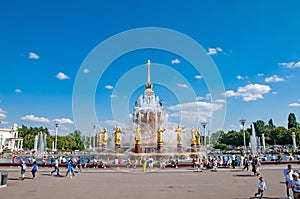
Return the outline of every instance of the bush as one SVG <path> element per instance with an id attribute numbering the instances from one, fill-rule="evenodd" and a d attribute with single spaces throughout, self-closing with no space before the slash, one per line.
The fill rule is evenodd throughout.
<path id="1" fill-rule="evenodd" d="M 219 143 L 215 144 L 214 147 L 216 149 L 225 150 L 229 149 L 229 146 L 225 144 Z"/>

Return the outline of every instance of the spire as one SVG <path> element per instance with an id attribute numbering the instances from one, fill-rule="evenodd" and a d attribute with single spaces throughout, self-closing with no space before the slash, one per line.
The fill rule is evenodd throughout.
<path id="1" fill-rule="evenodd" d="M 146 85 L 146 89 L 152 89 L 152 85 L 150 79 L 150 67 L 151 63 L 149 59 L 147 63 L 148 69 L 148 80 Z"/>

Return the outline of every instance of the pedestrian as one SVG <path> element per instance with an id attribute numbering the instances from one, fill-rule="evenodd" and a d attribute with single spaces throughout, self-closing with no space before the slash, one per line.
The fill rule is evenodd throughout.
<path id="1" fill-rule="evenodd" d="M 70 177 L 71 179 L 73 175 L 74 177 L 75 175 L 73 167 L 73 163 L 72 158 L 70 158 L 67 164 L 67 172 L 65 176 L 67 177 L 69 173 Z"/>
<path id="2" fill-rule="evenodd" d="M 77 157 L 77 165 L 79 172 L 82 172 L 82 159 L 79 157 L 81 156 Z"/>
<path id="3" fill-rule="evenodd" d="M 286 168 L 285 168 L 283 172 L 284 174 L 286 185 L 286 192 L 288 199 L 291 199 L 290 190 L 289 185 L 291 180 L 293 180 L 292 176 L 293 172 L 292 167 L 289 163 Z"/>
<path id="4" fill-rule="evenodd" d="M 31 169 L 33 179 L 37 178 L 36 177 L 36 175 L 38 168 L 38 166 L 36 161 L 34 161 L 32 167 L 32 171 Z"/>
<path id="5" fill-rule="evenodd" d="M 294 172 L 292 175 L 293 180 L 291 180 L 289 185 L 287 186 L 290 188 L 292 188 L 293 194 L 294 199 L 299 199 L 300 197 L 300 185 L 299 174 Z"/>
<path id="6" fill-rule="evenodd" d="M 145 156 L 142 160 L 143 170 L 145 172 L 146 172 L 147 162 Z"/>
<path id="7" fill-rule="evenodd" d="M 51 175 L 55 172 L 57 172 L 57 176 L 61 175 L 59 173 L 60 169 L 59 171 L 59 157 L 57 157 L 54 162 L 55 162 L 55 166 L 54 164 L 55 167 L 53 171 L 51 171 Z"/>
<path id="8" fill-rule="evenodd" d="M 24 180 L 25 178 L 26 167 L 26 163 L 21 157 L 20 161 L 21 167 L 20 173 L 21 171 L 21 180 Z"/>
<path id="9" fill-rule="evenodd" d="M 148 166 L 151 173 L 153 166 L 153 161 L 154 161 L 152 157 L 150 156 L 149 160 L 148 161 Z"/>
<path id="10" fill-rule="evenodd" d="M 243 170 L 247 169 L 248 172 L 249 170 L 249 163 L 250 165 L 249 160 L 247 156 L 244 158 L 244 165 Z"/>
<path id="11" fill-rule="evenodd" d="M 266 190 L 267 189 L 266 184 L 263 177 L 259 177 L 258 190 L 258 191 L 259 192 L 255 193 L 255 197 L 258 195 L 260 195 L 260 199 L 263 197 L 265 189 Z"/>

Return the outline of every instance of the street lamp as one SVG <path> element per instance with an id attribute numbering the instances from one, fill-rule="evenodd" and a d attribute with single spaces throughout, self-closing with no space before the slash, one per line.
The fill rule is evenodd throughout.
<path id="1" fill-rule="evenodd" d="M 203 126 L 204 130 L 204 145 L 206 149 L 206 129 L 207 121 L 206 123 L 205 121 L 200 124 Z"/>
<path id="2" fill-rule="evenodd" d="M 92 133 L 93 137 L 93 151 L 95 151 L 96 139 L 96 126 L 97 124 L 96 123 L 92 123 L 93 131 Z"/>
<path id="3" fill-rule="evenodd" d="M 55 134 L 55 144 L 54 151 L 58 152 L 57 151 L 57 139 L 58 131 L 58 127 L 60 123 L 58 120 L 56 120 L 54 121 L 56 129 Z"/>
<path id="4" fill-rule="evenodd" d="M 243 127 L 243 134 L 244 146 L 244 150 L 246 150 L 246 143 L 245 130 L 245 125 L 246 119 L 241 119 L 240 122 Z"/>

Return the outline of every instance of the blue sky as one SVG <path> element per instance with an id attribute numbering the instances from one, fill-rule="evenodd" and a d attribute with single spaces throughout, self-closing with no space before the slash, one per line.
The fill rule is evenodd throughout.
<path id="1" fill-rule="evenodd" d="M 163 77 L 166 82 L 153 82 L 155 92 L 163 101 L 171 123 L 182 123 L 187 129 L 202 122 L 214 120 L 214 111 L 226 111 L 223 130 L 240 129 L 239 119 L 247 118 L 247 125 L 259 119 L 267 122 L 271 117 L 276 125 L 286 126 L 288 114 L 293 111 L 298 118 L 300 114 L 300 94 L 299 90 L 300 68 L 300 42 L 299 38 L 300 24 L 299 1 L 232 1 L 132 1 L 128 2 L 118 1 L 53 1 L 49 2 L 31 1 L 11 1 L 5 0 L 0 2 L 0 65 L 1 69 L 0 88 L 0 127 L 10 127 L 14 123 L 32 126 L 47 126 L 53 133 L 54 129 L 53 120 L 58 119 L 61 123 L 60 132 L 66 134 L 76 129 L 76 122 L 73 115 L 72 102 L 74 84 L 79 74 L 93 75 L 93 67 L 103 67 L 97 66 L 85 67 L 83 63 L 91 52 L 102 42 L 115 35 L 124 31 L 145 27 L 159 27 L 177 31 L 195 40 L 205 51 L 206 56 L 213 60 L 222 78 L 226 96 L 225 101 L 218 99 L 212 100 L 208 87 L 208 79 L 214 77 L 206 77 L 199 73 L 185 58 L 175 53 L 156 49 L 141 49 L 122 55 L 109 65 L 99 79 L 95 93 L 95 109 L 97 120 L 85 118 L 88 127 L 80 130 L 86 133 L 95 121 L 101 128 L 106 127 L 110 129 L 117 122 L 112 110 L 114 106 L 114 101 L 127 95 L 127 112 L 132 112 L 134 101 L 142 94 L 146 81 L 146 63 L 149 58 L 153 64 L 153 79 Z M 135 85 L 134 90 L 117 89 L 118 82 L 122 82 L 122 76 L 127 85 Z M 134 78 L 125 78 L 136 69 L 141 71 L 136 74 L 140 76 L 145 75 L 144 83 Z M 196 96 L 180 101 L 179 99 L 190 88 Z M 170 74 L 161 72 L 166 68 L 171 70 Z M 178 91 L 171 89 L 170 85 L 178 87 Z M 116 45 L 111 48 L 119 49 L 123 47 Z M 180 112 L 182 107 L 186 107 L 185 112 Z M 178 41 L 178 47 L 184 45 Z M 184 122 L 188 119 L 193 122 Z M 217 130 L 211 127 L 212 131 Z M 199 112 L 195 111 L 199 107 Z"/>

